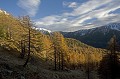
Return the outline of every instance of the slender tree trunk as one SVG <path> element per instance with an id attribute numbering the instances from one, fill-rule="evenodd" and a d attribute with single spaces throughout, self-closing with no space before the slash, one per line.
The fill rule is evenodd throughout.
<path id="1" fill-rule="evenodd" d="M 61 63 L 60 60 L 61 61 L 60 57 L 61 59 L 60 55 L 61 57 L 60 53 L 60 51 L 58 56 L 59 56 L 58 62 L 59 62 L 59 70 L 61 70 Z"/>
<path id="2" fill-rule="evenodd" d="M 113 47 L 113 55 L 112 53 L 113 57 L 113 61 L 112 68 L 112 72 L 113 76 L 112 74 L 112 79 L 115 79 L 115 71 L 116 73 L 115 68 L 115 64 L 116 66 L 115 61 L 116 63 L 115 59 L 116 47 L 116 43 L 115 45 L 116 42 L 114 38 Z"/>
<path id="3" fill-rule="evenodd" d="M 25 40 L 24 42 L 23 46 L 24 44 L 23 49 L 24 55 L 25 57 L 25 51 L 26 53 L 25 48 Z"/>
<path id="4" fill-rule="evenodd" d="M 87 78 L 90 79 L 90 73 L 89 66 L 88 64 L 87 74 Z"/>
<path id="5" fill-rule="evenodd" d="M 90 62 L 89 61 L 90 57 L 88 53 L 88 55 L 87 59 L 88 57 L 87 62 L 87 78 L 90 79 L 90 68 L 89 65 L 90 67 Z"/>
<path id="6" fill-rule="evenodd" d="M 61 56 L 62 60 L 61 62 L 62 66 L 62 71 L 64 68 L 64 56 L 62 52 Z"/>
<path id="7" fill-rule="evenodd" d="M 26 66 L 30 58 L 30 47 L 31 43 L 30 42 L 31 38 L 30 33 L 30 26 L 28 22 L 29 28 L 29 43 L 28 52 L 28 56 L 26 61 L 24 65 L 23 66 L 23 67 L 27 67 Z"/>
<path id="8" fill-rule="evenodd" d="M 54 62 L 55 70 L 57 70 L 57 60 L 56 51 L 56 47 L 54 47 Z"/>
<path id="9" fill-rule="evenodd" d="M 21 40 L 21 49 L 20 58 L 23 58 L 23 40 Z"/>
<path id="10" fill-rule="evenodd" d="M 12 38 L 12 34 L 10 29 L 9 33 L 10 41 Z"/>

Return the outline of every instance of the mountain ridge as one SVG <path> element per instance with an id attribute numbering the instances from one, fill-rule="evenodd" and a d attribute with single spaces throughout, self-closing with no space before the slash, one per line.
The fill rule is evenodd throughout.
<path id="1" fill-rule="evenodd" d="M 120 23 L 111 23 L 100 27 L 89 29 L 84 30 L 80 30 L 73 32 L 61 32 L 65 37 L 72 38 L 76 39 L 86 44 L 90 45 L 94 47 L 101 48 L 106 48 L 107 47 L 107 43 L 112 36 L 115 35 L 117 36 L 118 43 L 120 43 L 120 34 L 119 36 L 120 32 Z"/>

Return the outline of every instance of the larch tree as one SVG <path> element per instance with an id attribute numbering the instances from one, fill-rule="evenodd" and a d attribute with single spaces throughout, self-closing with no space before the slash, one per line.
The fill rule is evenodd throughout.
<path id="1" fill-rule="evenodd" d="M 54 32 L 53 35 L 54 44 L 53 42 L 54 46 L 55 50 L 54 48 L 55 52 L 54 56 L 55 54 L 54 58 L 55 56 L 54 60 L 55 58 L 55 63 L 59 63 L 58 64 L 59 71 L 60 70 L 64 70 L 65 63 L 67 58 L 68 47 L 67 46 L 64 38 L 63 35 L 58 32 Z M 55 65 L 56 65 L 57 64 L 55 64 Z"/>
<path id="2" fill-rule="evenodd" d="M 119 73 L 120 75 L 120 62 L 118 56 L 118 52 L 116 50 L 117 44 L 116 40 L 116 36 L 114 35 L 110 40 L 108 44 L 109 44 L 108 49 L 109 53 L 105 55 L 100 63 L 100 65 L 98 71 L 99 74 L 101 79 L 115 79 L 120 78 Z"/>
<path id="3" fill-rule="evenodd" d="M 27 23 L 28 29 L 28 55 L 26 60 L 23 66 L 24 67 L 26 67 L 27 63 L 29 62 L 31 49 L 30 47 L 31 45 L 31 27 L 30 18 L 31 17 L 28 16 L 24 17 L 26 25 Z"/>

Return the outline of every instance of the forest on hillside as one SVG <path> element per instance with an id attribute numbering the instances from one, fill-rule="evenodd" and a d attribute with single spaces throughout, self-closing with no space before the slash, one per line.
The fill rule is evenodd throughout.
<path id="1" fill-rule="evenodd" d="M 17 18 L 11 15 L 7 15 L 4 13 L 0 13 L 0 78 L 3 79 L 120 79 L 120 50 L 120 45 L 118 45 L 116 40 L 116 36 L 111 37 L 110 41 L 108 41 L 108 46 L 106 49 L 96 48 L 93 47 L 85 44 L 77 40 L 70 38 L 65 38 L 62 34 L 58 32 L 54 32 L 45 34 L 35 29 L 34 30 L 35 26 L 34 24 L 31 20 L 29 16 L 24 16 Z"/>

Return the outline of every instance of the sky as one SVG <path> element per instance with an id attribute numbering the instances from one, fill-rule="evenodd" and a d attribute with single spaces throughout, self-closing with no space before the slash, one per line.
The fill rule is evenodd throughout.
<path id="1" fill-rule="evenodd" d="M 111 23 L 116 22 L 120 22 L 120 0 L 0 0 L 0 8 L 6 11 L 16 17 L 21 16 L 29 15 L 34 23 L 36 27 L 44 28 L 53 31 L 75 31 L 83 29 L 88 29 L 97 27 Z"/>

